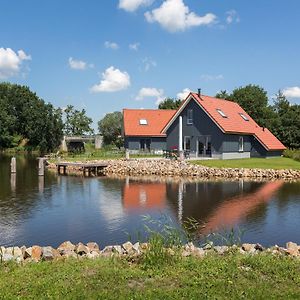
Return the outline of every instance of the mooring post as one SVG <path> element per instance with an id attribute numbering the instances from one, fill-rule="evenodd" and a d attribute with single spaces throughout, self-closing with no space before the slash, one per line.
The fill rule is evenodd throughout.
<path id="1" fill-rule="evenodd" d="M 11 173 L 14 173 L 12 174 L 16 173 L 16 159 L 17 158 L 13 157 L 11 159 Z"/>
<path id="2" fill-rule="evenodd" d="M 126 149 L 125 152 L 125 158 L 128 160 L 130 158 L 130 154 L 128 149 Z"/>
<path id="3" fill-rule="evenodd" d="M 44 176 L 44 158 L 39 158 L 38 161 L 38 176 Z"/>

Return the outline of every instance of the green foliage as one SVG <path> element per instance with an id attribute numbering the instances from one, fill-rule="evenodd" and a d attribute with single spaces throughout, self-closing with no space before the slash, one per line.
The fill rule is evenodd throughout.
<path id="1" fill-rule="evenodd" d="M 236 245 L 240 246 L 242 243 L 242 241 L 245 231 L 244 229 L 236 228 L 238 229 L 232 228 L 230 229 L 224 229 L 219 232 L 214 232 L 210 234 L 205 237 L 206 243 L 213 244 L 221 245 L 225 245 L 229 246 Z"/>
<path id="2" fill-rule="evenodd" d="M 72 259 L 49 262 L 20 264 L 6 263 L 0 264 L 0 298 L 5 299 L 136 299 L 298 299 L 300 294 L 299 260 L 288 257 L 268 254 L 252 255 L 244 255 L 236 253 L 230 253 L 222 256 L 214 255 L 209 255 L 202 259 L 189 257 L 181 260 L 175 264 L 167 265 L 162 269 L 157 268 L 145 270 L 143 266 L 139 264 L 124 262 L 125 260 L 100 258 L 93 260 L 86 259 L 78 260 Z"/>
<path id="3" fill-rule="evenodd" d="M 180 106 L 182 102 L 182 100 L 178 99 L 171 98 L 167 98 L 159 104 L 158 108 L 160 109 L 164 109 L 177 110 Z"/>
<path id="4" fill-rule="evenodd" d="M 221 90 L 221 91 L 217 93 L 215 97 L 221 99 L 230 100 L 230 94 L 225 90 Z"/>
<path id="5" fill-rule="evenodd" d="M 98 127 L 99 131 L 103 136 L 103 141 L 105 145 L 109 145 L 113 144 L 117 146 L 119 148 L 123 146 L 124 142 L 121 136 L 122 130 L 123 116 L 121 112 L 116 111 L 116 112 L 106 114 L 105 117 L 98 122 Z"/>
<path id="6" fill-rule="evenodd" d="M 299 161 L 300 163 L 300 150 L 294 149 L 286 149 L 283 154 L 284 156 L 285 157 L 290 158 L 296 161 Z"/>
<path id="7" fill-rule="evenodd" d="M 66 135 L 77 136 L 87 135 L 92 134 L 94 133 L 93 129 L 90 127 L 93 122 L 92 119 L 87 116 L 86 113 L 85 108 L 80 111 L 76 109 L 71 105 L 68 105 L 66 109 L 64 110 L 65 118 L 64 131 Z"/>
<path id="8" fill-rule="evenodd" d="M 27 87 L 8 83 L 1 83 L 0 86 L 0 148 L 4 148 L 15 147 L 17 143 L 23 139 L 28 140 L 28 147 L 37 148 L 43 152 L 46 151 L 51 151 L 59 146 L 62 135 L 62 129 L 63 127 L 60 110 L 56 110 L 51 104 L 47 104 Z"/>

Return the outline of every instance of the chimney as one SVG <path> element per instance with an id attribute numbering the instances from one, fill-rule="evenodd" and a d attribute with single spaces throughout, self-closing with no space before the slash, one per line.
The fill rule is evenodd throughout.
<path id="1" fill-rule="evenodd" d="M 198 97 L 201 98 L 201 88 L 198 88 Z"/>

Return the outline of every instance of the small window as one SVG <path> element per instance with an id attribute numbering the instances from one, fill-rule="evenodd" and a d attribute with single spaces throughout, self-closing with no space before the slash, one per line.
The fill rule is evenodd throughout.
<path id="1" fill-rule="evenodd" d="M 242 136 L 240 137 L 239 138 L 239 152 L 243 152 L 244 150 L 244 141 Z"/>
<path id="2" fill-rule="evenodd" d="M 183 147 L 185 151 L 187 150 L 189 151 L 191 147 L 191 137 L 189 136 L 185 136 L 184 139 L 184 147 Z"/>
<path id="3" fill-rule="evenodd" d="M 224 118 L 227 118 L 227 115 L 220 109 L 216 109 L 219 114 Z"/>
<path id="4" fill-rule="evenodd" d="M 249 121 L 249 119 L 245 114 L 241 113 L 239 113 L 242 118 L 246 121 Z"/>
<path id="5" fill-rule="evenodd" d="M 139 122 L 140 125 L 148 125 L 148 123 L 146 119 L 140 119 Z"/>
<path id="6" fill-rule="evenodd" d="M 193 110 L 191 109 L 190 108 L 187 112 L 187 124 L 191 125 L 192 123 L 193 125 Z"/>

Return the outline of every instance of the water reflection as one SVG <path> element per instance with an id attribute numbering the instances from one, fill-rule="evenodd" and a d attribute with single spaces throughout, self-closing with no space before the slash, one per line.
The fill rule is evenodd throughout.
<path id="1" fill-rule="evenodd" d="M 35 157 L 17 157 L 17 174 L 10 175 L 10 157 L 0 157 L 0 244 L 7 245 L 39 244 L 56 246 L 65 240 L 88 242 L 93 240 L 103 245 L 121 243 L 128 238 L 128 234 L 133 237 L 139 231 L 143 231 L 144 225 L 141 215 L 149 214 L 154 219 L 159 218 L 164 214 L 171 217 L 177 221 L 178 226 L 189 218 L 193 218 L 206 226 L 200 230 L 203 235 L 223 228 L 240 227 L 246 230 L 245 241 L 254 242 L 260 242 L 265 245 L 272 244 L 282 244 L 290 240 L 300 243 L 300 237 L 297 233 L 300 226 L 300 183 L 289 183 L 281 181 L 268 182 L 238 181 L 201 181 L 171 180 L 123 178 L 88 178 L 67 176 L 57 177 L 55 173 L 45 172 L 45 178 L 38 176 L 37 161 Z"/>

